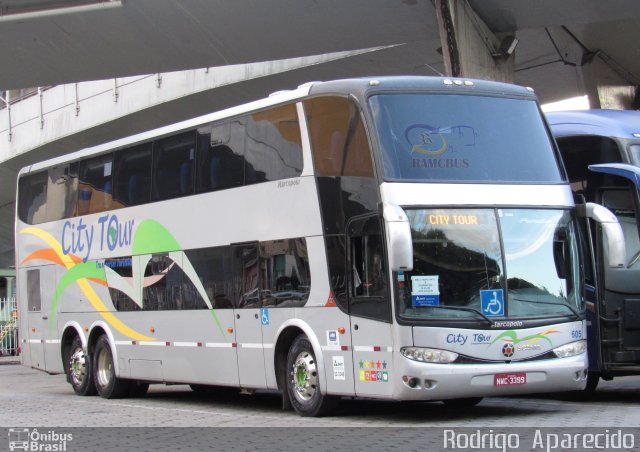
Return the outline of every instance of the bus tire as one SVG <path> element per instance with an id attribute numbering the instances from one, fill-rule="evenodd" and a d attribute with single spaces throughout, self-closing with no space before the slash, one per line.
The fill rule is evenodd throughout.
<path id="1" fill-rule="evenodd" d="M 474 406 L 480 403 L 483 399 L 483 397 L 470 397 L 466 398 L 448 399 L 441 401 L 449 408 L 456 409 L 470 407 Z"/>
<path id="2" fill-rule="evenodd" d="M 583 392 L 586 396 L 590 396 L 595 392 L 599 382 L 600 376 L 598 372 L 588 372 L 587 379 L 587 383 L 585 388 Z"/>
<path id="3" fill-rule="evenodd" d="M 308 416 L 317 417 L 325 415 L 334 408 L 337 401 L 335 397 L 322 394 L 320 381 L 321 369 L 318 369 L 312 346 L 306 335 L 299 335 L 293 342 L 287 355 L 286 366 L 286 388 L 292 405 L 296 412 L 302 416 Z"/>
<path id="4" fill-rule="evenodd" d="M 131 381 L 116 377 L 112 350 L 106 336 L 102 335 L 98 339 L 95 346 L 93 357 L 94 380 L 97 391 L 100 396 L 107 399 L 122 398 L 128 396 L 130 391 Z"/>
<path id="5" fill-rule="evenodd" d="M 65 350 L 64 368 L 67 379 L 76 394 L 82 396 L 91 396 L 97 393 L 93 378 L 93 374 L 91 362 L 91 356 L 83 351 L 82 343 L 79 337 L 75 336 L 69 348 Z"/>

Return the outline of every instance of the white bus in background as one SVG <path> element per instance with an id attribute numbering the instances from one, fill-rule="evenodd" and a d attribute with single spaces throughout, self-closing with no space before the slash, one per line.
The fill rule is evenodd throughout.
<path id="1" fill-rule="evenodd" d="M 472 405 L 486 397 L 584 388 L 587 368 L 580 238 L 571 191 L 533 93 L 529 89 L 487 81 L 418 77 L 396 77 L 312 83 L 259 101 L 73 153 L 23 169 L 19 174 L 17 208 L 17 271 L 25 365 L 55 373 L 64 372 L 76 393 L 114 398 L 145 394 L 149 383 L 188 383 L 196 391 L 214 387 L 281 390 L 284 405 L 304 415 L 324 415 L 343 396 L 404 400 L 442 400 L 453 405 Z M 608 240 L 620 239 L 614 227 Z M 612 255 L 612 266 L 625 259 Z"/>

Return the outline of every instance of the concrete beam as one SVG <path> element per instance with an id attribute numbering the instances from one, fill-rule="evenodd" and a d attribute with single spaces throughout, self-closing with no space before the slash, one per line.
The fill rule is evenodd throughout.
<path id="1" fill-rule="evenodd" d="M 515 48 L 509 48 L 509 44 L 514 36 L 494 34 L 480 17 L 473 10 L 467 0 L 435 0 L 435 5 L 446 72 L 448 76 L 488 79 L 513 83 L 514 79 L 515 56 L 514 52 Z"/>

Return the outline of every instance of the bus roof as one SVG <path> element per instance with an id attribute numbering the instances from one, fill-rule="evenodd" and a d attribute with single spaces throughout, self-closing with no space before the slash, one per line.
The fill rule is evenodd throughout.
<path id="1" fill-rule="evenodd" d="M 533 89 L 516 85 L 492 81 L 467 78 L 438 77 L 430 76 L 384 76 L 382 77 L 366 77 L 314 83 L 311 88 L 310 95 L 330 93 L 351 93 L 357 96 L 362 100 L 369 94 L 381 92 L 406 91 L 416 91 L 443 92 L 452 93 L 458 90 L 462 93 L 483 95 L 487 94 L 522 97 L 536 99 Z"/>
<path id="2" fill-rule="evenodd" d="M 569 136 L 590 135 L 625 138 L 640 138 L 640 111 L 618 110 L 594 109 L 592 110 L 547 112 L 545 114 L 553 133 L 556 138 Z"/>
<path id="3" fill-rule="evenodd" d="M 306 83 L 295 89 L 276 92 L 269 97 L 183 121 L 108 142 L 33 164 L 22 169 L 18 175 L 37 171 L 80 158 L 108 152 L 133 145 L 158 137 L 164 136 L 204 124 L 262 109 L 282 103 L 296 101 L 309 95 L 336 94 L 354 94 L 360 101 L 364 101 L 369 94 L 398 91 L 425 91 L 437 93 L 455 93 L 508 96 L 537 100 L 532 89 L 505 83 L 484 80 L 426 76 L 376 76 L 329 81 L 319 81 Z"/>

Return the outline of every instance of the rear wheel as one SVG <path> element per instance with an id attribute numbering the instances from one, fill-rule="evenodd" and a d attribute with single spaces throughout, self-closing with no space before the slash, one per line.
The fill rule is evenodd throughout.
<path id="1" fill-rule="evenodd" d="M 303 416 L 323 416 L 333 409 L 337 401 L 335 397 L 322 394 L 321 389 L 320 373 L 312 346 L 308 339 L 305 335 L 300 335 L 294 341 L 287 355 L 286 389 L 292 404 L 296 412 Z"/>
<path id="2" fill-rule="evenodd" d="M 98 338 L 93 355 L 94 369 L 94 379 L 96 388 L 98 393 L 101 397 L 109 399 L 127 397 L 130 393 L 131 381 L 116 377 L 113 355 L 107 338 L 103 335 Z"/>
<path id="3" fill-rule="evenodd" d="M 67 378 L 73 389 L 76 394 L 82 396 L 90 396 L 96 394 L 96 388 L 94 384 L 90 355 L 84 352 L 80 338 L 76 336 L 67 350 L 66 349 L 64 364 Z"/>

